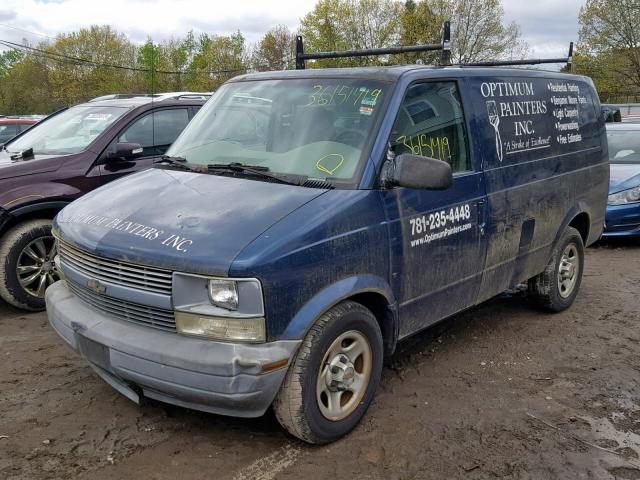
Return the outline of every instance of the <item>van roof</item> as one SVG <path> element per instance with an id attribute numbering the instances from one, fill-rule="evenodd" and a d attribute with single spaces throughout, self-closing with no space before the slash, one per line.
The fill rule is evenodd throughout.
<path id="1" fill-rule="evenodd" d="M 321 68 L 313 68 L 296 70 L 274 71 L 244 74 L 233 78 L 230 82 L 275 79 L 310 78 L 362 78 L 392 82 L 396 81 L 406 73 L 418 70 L 425 70 L 432 71 L 435 77 L 450 76 L 454 77 L 507 75 L 511 76 L 557 78 L 565 80 L 569 78 L 585 78 L 584 76 L 556 71 L 526 68 L 459 66 L 454 65 L 445 67 L 437 66 L 411 64 L 409 65 L 402 65 L 375 67 Z"/>

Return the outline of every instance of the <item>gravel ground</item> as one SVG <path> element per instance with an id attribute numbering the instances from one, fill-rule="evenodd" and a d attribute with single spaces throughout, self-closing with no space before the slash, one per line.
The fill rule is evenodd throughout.
<path id="1" fill-rule="evenodd" d="M 446 321 L 403 343 L 387 364 L 376 400 L 358 428 L 349 437 L 328 446 L 309 447 L 285 435 L 271 412 L 256 420 L 233 419 L 186 410 L 147 400 L 139 407 L 110 388 L 50 330 L 44 313 L 26 314 L 0 303 L 0 479 L 78 478 L 85 479 L 299 479 L 343 478 L 358 479 L 640 479 L 640 242 L 608 243 L 588 250 L 582 290 L 571 310 L 553 316 L 531 308 L 520 294 L 507 294 Z"/>

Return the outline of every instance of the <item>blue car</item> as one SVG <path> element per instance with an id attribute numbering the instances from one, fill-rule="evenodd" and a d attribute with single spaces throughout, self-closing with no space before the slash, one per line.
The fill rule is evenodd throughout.
<path id="1" fill-rule="evenodd" d="M 616 124 L 607 124 L 607 133 L 609 149 L 610 167 L 610 184 L 605 227 L 603 237 L 627 237 L 640 235 L 640 124 L 624 123 Z"/>

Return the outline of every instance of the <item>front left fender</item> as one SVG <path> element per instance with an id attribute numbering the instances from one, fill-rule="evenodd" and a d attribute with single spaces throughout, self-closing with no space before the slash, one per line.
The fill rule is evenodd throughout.
<path id="1" fill-rule="evenodd" d="M 302 339 L 318 317 L 335 305 L 344 300 L 362 293 L 376 293 L 385 298 L 389 309 L 393 312 L 393 331 L 397 332 L 397 311 L 395 298 L 388 283 L 382 278 L 372 275 L 365 274 L 344 278 L 323 289 L 308 301 L 295 315 L 283 333 L 280 339 Z"/>

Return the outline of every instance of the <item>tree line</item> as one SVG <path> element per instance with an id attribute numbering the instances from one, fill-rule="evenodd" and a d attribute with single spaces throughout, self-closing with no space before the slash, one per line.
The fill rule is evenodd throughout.
<path id="1" fill-rule="evenodd" d="M 640 0 L 587 0 L 579 14 L 579 41 L 575 63 L 577 71 L 591 77 L 595 83 L 602 102 L 615 103 L 640 102 Z"/>
<path id="2" fill-rule="evenodd" d="M 439 42 L 443 21 L 452 20 L 453 61 L 466 61 L 522 56 L 527 50 L 517 25 L 505 22 L 501 0 L 320 0 L 313 9 L 301 19 L 298 31 L 294 32 L 281 24 L 272 28 L 255 44 L 249 45 L 241 31 L 228 35 L 188 32 L 182 37 L 156 42 L 149 38 L 144 44 L 136 44 L 110 26 L 93 26 L 37 43 L 2 44 L 10 49 L 0 53 L 0 114 L 45 113 L 101 95 L 112 93 L 141 93 L 171 91 L 213 91 L 231 77 L 245 72 L 295 68 L 295 36 L 301 33 L 307 51 L 335 50 L 382 47 L 404 44 Z M 434 62 L 433 54 L 425 53 L 378 58 L 372 57 L 308 62 L 308 67 L 371 65 L 416 62 Z"/>
<path id="3" fill-rule="evenodd" d="M 156 42 L 149 38 L 144 44 L 136 44 L 110 26 L 92 26 L 36 43 L 0 43 L 9 48 L 0 54 L 0 114 L 45 113 L 98 96 L 111 93 L 142 93 L 172 91 L 213 91 L 231 77 L 246 72 L 295 68 L 295 36 L 303 35 L 306 51 L 344 50 L 439 42 L 443 22 L 451 19 L 453 45 L 452 62 L 465 62 L 526 57 L 530 47 L 523 41 L 518 24 L 505 22 L 502 0 L 319 0 L 313 9 L 302 18 L 298 30 L 294 32 L 281 25 L 270 28 L 256 44 L 249 44 L 240 30 L 229 35 L 187 32 L 183 37 Z M 580 42 L 576 62 L 577 69 L 594 77 L 598 88 L 613 92 L 640 86 L 640 56 L 638 49 L 639 0 L 588 0 L 580 14 Z M 432 63 L 438 59 L 432 52 L 396 55 L 323 60 L 307 63 L 308 68 L 335 66 L 357 66 L 423 62 Z"/>

